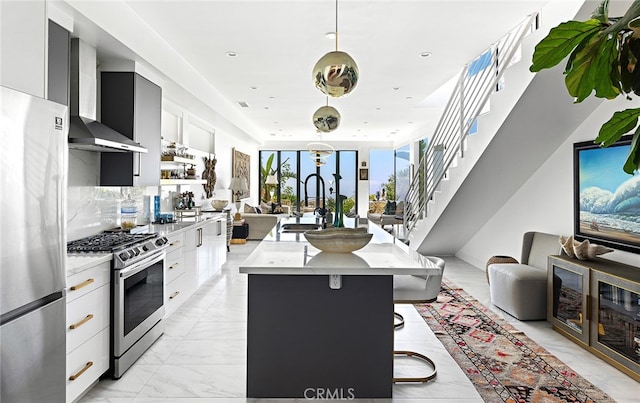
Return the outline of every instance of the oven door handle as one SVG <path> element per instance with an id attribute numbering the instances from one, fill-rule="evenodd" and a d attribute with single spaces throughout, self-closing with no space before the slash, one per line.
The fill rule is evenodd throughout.
<path id="1" fill-rule="evenodd" d="M 135 274 L 164 259 L 165 259 L 166 254 L 165 250 L 159 253 L 144 259 L 131 266 L 126 268 L 119 271 L 119 278 L 125 279 Z"/>

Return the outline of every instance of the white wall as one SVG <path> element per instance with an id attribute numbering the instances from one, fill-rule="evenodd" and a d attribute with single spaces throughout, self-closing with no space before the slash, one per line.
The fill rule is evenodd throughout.
<path id="1" fill-rule="evenodd" d="M 573 235 L 573 143 L 595 139 L 601 125 L 610 118 L 614 111 L 629 108 L 629 102 L 620 99 L 612 101 L 605 101 L 544 163 L 482 228 L 457 252 L 456 256 L 484 270 L 487 259 L 494 255 L 509 255 L 520 259 L 522 233 L 529 231 L 538 231 L 561 235 Z M 637 266 L 640 266 L 640 255 L 619 251 L 615 251 L 604 256 L 609 259 Z M 451 225 L 465 225 L 461 222 Z"/>

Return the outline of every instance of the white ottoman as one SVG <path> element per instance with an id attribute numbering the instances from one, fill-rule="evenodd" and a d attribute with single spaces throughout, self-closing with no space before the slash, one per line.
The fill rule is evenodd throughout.
<path id="1" fill-rule="evenodd" d="M 488 266 L 491 300 L 494 305 L 520 320 L 546 320 L 547 308 L 547 270 L 524 264 L 504 263 L 496 263 Z"/>

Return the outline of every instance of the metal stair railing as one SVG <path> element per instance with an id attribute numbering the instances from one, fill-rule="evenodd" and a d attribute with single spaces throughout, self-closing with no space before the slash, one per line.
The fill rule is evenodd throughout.
<path id="1" fill-rule="evenodd" d="M 404 237 L 407 238 L 418 222 L 427 216 L 427 205 L 458 153 L 460 158 L 464 158 L 464 141 L 474 123 L 483 110 L 493 92 L 499 90 L 500 81 L 505 71 L 512 63 L 525 36 L 539 27 L 539 14 L 535 13 L 530 15 L 481 55 L 465 66 L 452 93 L 426 150 L 412 179 L 404 201 Z"/>

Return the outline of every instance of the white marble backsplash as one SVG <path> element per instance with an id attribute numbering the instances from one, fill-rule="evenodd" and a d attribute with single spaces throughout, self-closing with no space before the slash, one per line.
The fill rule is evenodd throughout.
<path id="1" fill-rule="evenodd" d="M 161 213 L 170 213 L 174 211 L 176 200 L 179 194 L 177 186 L 127 187 L 99 187 L 99 178 L 100 153 L 73 149 L 69 149 L 69 156 L 67 204 L 66 214 L 67 234 L 67 241 L 71 241 L 96 234 L 120 226 L 120 209 L 122 200 L 126 199 L 129 193 L 136 202 L 138 210 L 138 224 L 145 224 L 153 221 L 153 199 L 155 195 L 161 195 Z M 210 208 L 211 199 L 204 199 L 203 188 L 200 184 L 196 186 L 184 186 L 180 191 L 192 190 L 196 196 L 197 204 Z"/>

